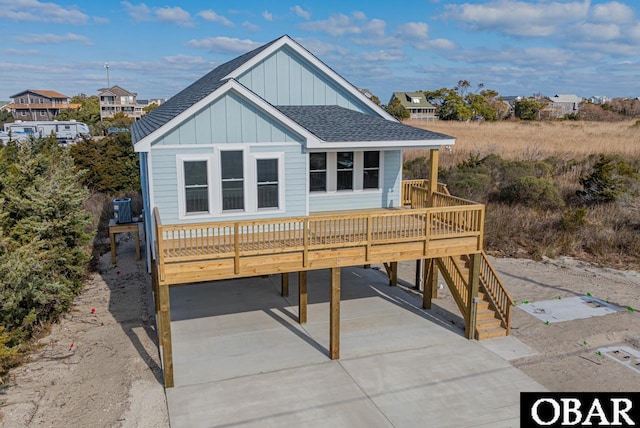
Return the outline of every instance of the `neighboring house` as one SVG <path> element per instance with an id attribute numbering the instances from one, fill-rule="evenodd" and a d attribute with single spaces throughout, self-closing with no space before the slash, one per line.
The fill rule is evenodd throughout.
<path id="1" fill-rule="evenodd" d="M 554 95 L 553 97 L 549 97 L 550 103 L 548 106 L 550 110 L 550 116 L 553 118 L 562 118 L 569 114 L 578 113 L 579 109 L 579 105 L 582 100 L 581 98 L 575 95 Z"/>
<path id="2" fill-rule="evenodd" d="M 43 121 L 52 120 L 62 111 L 70 109 L 76 109 L 80 107 L 80 104 L 70 103 L 70 99 L 68 96 L 52 90 L 42 90 L 28 89 L 11 96 L 12 102 L 5 106 L 13 115 L 16 120 L 33 121 Z"/>
<path id="3" fill-rule="evenodd" d="M 392 284 L 396 281 L 398 260 L 428 260 L 432 275 L 439 257 L 467 325 L 467 338 L 507 334 L 511 301 L 493 277 L 489 279 L 504 307 L 502 318 L 486 317 L 498 331 L 486 330 L 476 324 L 474 299 L 478 300 L 479 269 L 492 276 L 492 270 L 481 266 L 484 205 L 451 197 L 437 182 L 439 148 L 455 143 L 452 137 L 400 123 L 332 69 L 288 36 L 283 36 L 216 68 L 131 125 L 134 150 L 139 153 L 147 250 L 147 256 L 155 297 L 166 387 L 174 386 L 172 357 L 169 285 L 272 274 L 282 274 L 282 294 L 288 293 L 288 273 L 298 272 L 299 322 L 306 322 L 306 271 L 320 269 L 331 269 L 331 302 L 329 358 L 339 358 L 339 333 L 340 267 L 388 262 Z M 402 182 L 403 149 L 429 151 L 431 179 Z M 451 270 L 456 263 L 468 263 L 467 274 Z M 424 307 L 430 307 L 431 293 L 425 293 Z M 466 262 L 452 260 L 465 254 Z M 414 209 L 402 209 L 409 202 Z"/>
<path id="4" fill-rule="evenodd" d="M 425 98 L 424 94 L 421 92 L 394 92 L 389 103 L 391 104 L 394 98 L 398 99 L 401 105 L 410 112 L 410 119 L 433 121 L 439 119 L 436 115 L 436 107 L 430 104 Z"/>
<path id="5" fill-rule="evenodd" d="M 136 98 L 137 94 L 126 90 L 117 85 L 110 88 L 104 88 L 99 90 L 98 93 L 100 108 L 100 116 L 101 120 L 112 117 L 118 113 L 122 113 L 131 118 L 138 119 L 143 115 L 142 106 L 138 106 Z"/>

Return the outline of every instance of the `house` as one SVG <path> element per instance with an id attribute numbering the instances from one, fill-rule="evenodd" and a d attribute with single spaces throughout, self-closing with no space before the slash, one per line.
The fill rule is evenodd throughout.
<path id="1" fill-rule="evenodd" d="M 410 119 L 430 121 L 438 120 L 436 113 L 436 107 L 429 103 L 422 92 L 394 92 L 389 103 L 390 105 L 394 98 L 399 101 L 402 106 L 410 112 Z"/>
<path id="2" fill-rule="evenodd" d="M 53 120 L 61 111 L 80 108 L 80 104 L 70 103 L 70 99 L 68 96 L 52 90 L 44 90 L 28 89 L 11 96 L 12 102 L 4 107 L 11 112 L 16 120 L 32 121 L 49 120 Z"/>
<path id="3" fill-rule="evenodd" d="M 127 116 L 138 120 L 143 114 L 143 106 L 138 106 L 136 99 L 137 94 L 128 91 L 117 85 L 107 88 L 99 89 L 98 93 L 100 109 L 100 116 L 101 120 L 108 119 L 118 113 L 122 113 Z"/>
<path id="4" fill-rule="evenodd" d="M 553 118 L 562 118 L 569 114 L 574 114 L 578 113 L 579 109 L 579 105 L 582 100 L 581 98 L 575 95 L 559 95 L 557 94 L 552 97 L 549 97 L 550 102 L 548 106 L 550 110 L 550 116 Z"/>
<path id="5" fill-rule="evenodd" d="M 283 295 L 288 293 L 288 274 L 297 272 L 299 284 L 299 322 L 306 322 L 306 271 L 331 268 L 331 309 L 329 358 L 339 358 L 339 337 L 340 267 L 386 263 L 392 283 L 396 282 L 398 260 L 420 260 L 423 266 L 424 306 L 429 307 L 437 289 L 438 269 L 452 289 L 467 324 L 467 338 L 508 333 L 510 300 L 482 253 L 484 205 L 451 197 L 437 181 L 439 147 L 455 144 L 452 137 L 402 124 L 298 43 L 286 35 L 217 67 L 133 124 L 131 129 L 135 152 L 139 152 L 147 248 L 147 260 L 152 277 L 166 386 L 173 386 L 169 287 L 179 284 L 274 274 L 281 275 Z M 429 151 L 431 175 L 428 180 L 402 181 L 402 155 L 404 149 Z M 476 316 L 474 299 L 495 294 L 496 305 L 477 306 L 492 311 L 487 318 Z"/>

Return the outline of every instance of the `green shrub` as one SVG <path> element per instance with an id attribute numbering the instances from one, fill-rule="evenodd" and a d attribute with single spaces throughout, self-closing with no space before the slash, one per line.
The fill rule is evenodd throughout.
<path id="1" fill-rule="evenodd" d="M 70 149 L 77 169 L 85 171 L 83 183 L 93 190 L 113 195 L 119 194 L 125 191 L 140 189 L 139 165 L 138 155 L 134 152 L 130 133 L 118 133 L 111 136 L 99 139 L 88 139 L 78 143 Z M 101 161 L 96 162 L 97 158 Z"/>
<path id="2" fill-rule="evenodd" d="M 587 212 L 585 208 L 581 207 L 576 209 L 568 209 L 564 211 L 559 224 L 560 229 L 569 232 L 574 232 L 578 229 L 586 224 L 586 216 Z"/>
<path id="3" fill-rule="evenodd" d="M 485 173 L 455 169 L 443 171 L 440 176 L 441 180 L 446 184 L 451 194 L 463 198 L 479 202 L 486 201 L 493 188 L 493 181 L 491 176 Z"/>
<path id="4" fill-rule="evenodd" d="M 530 207 L 537 207 L 546 209 L 559 208 L 565 205 L 558 188 L 551 182 L 547 180 L 530 176 L 519 177 L 513 184 L 500 188 L 499 199 L 510 204 L 519 204 Z"/>
<path id="5" fill-rule="evenodd" d="M 601 155 L 597 162 L 593 166 L 591 173 L 580 178 L 579 182 L 583 189 L 575 192 L 585 203 L 590 204 L 610 203 L 616 201 L 628 191 L 633 182 L 638 180 L 638 169 L 619 156 L 615 155 Z"/>

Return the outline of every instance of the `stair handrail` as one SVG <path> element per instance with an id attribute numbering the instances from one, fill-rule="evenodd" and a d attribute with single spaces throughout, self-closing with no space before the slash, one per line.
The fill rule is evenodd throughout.
<path id="1" fill-rule="evenodd" d="M 462 314 L 465 321 L 467 321 L 468 295 L 468 283 L 455 260 L 452 256 L 444 256 L 446 257 L 437 258 L 436 261 L 458 307 Z M 451 269 L 449 265 L 453 265 Z"/>
<path id="2" fill-rule="evenodd" d="M 481 286 L 492 302 L 497 312 L 500 317 L 504 327 L 507 331 L 507 335 L 510 335 L 511 321 L 511 316 L 513 304 L 513 300 L 508 291 L 503 284 L 489 260 L 485 252 L 481 250 L 480 277 L 480 282 Z"/>

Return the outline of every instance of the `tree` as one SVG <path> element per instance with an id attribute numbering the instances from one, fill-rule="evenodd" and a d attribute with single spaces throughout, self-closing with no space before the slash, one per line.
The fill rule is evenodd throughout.
<path id="1" fill-rule="evenodd" d="M 453 120 L 466 121 L 478 118 L 491 121 L 496 120 L 499 116 L 498 111 L 499 103 L 497 91 L 488 89 L 483 90 L 484 84 L 480 83 L 474 92 L 470 92 L 471 84 L 468 80 L 460 80 L 457 85 L 452 88 L 442 88 L 432 91 L 422 91 L 425 95 L 426 100 L 436 107 L 436 113 L 441 120 Z"/>
<path id="2" fill-rule="evenodd" d="M 544 102 L 538 101 L 534 98 L 523 98 L 525 99 L 516 100 L 514 108 L 514 115 L 520 119 L 525 120 L 540 120 L 540 111 L 544 108 L 546 104 Z"/>
<path id="3" fill-rule="evenodd" d="M 84 170 L 83 183 L 91 189 L 113 195 L 131 190 L 136 190 L 140 188 L 138 155 L 133 150 L 130 133 L 118 133 L 99 139 L 89 139 L 79 142 L 71 147 L 71 153 L 75 161 L 75 165 L 78 170 Z M 96 163 L 96 159 L 101 160 Z"/>
<path id="4" fill-rule="evenodd" d="M 384 107 L 387 112 L 399 120 L 406 119 L 410 118 L 410 112 L 402 106 L 399 100 L 394 96 L 389 105 Z"/>
<path id="5" fill-rule="evenodd" d="M 85 94 L 79 94 L 71 98 L 71 103 L 80 104 L 79 108 L 75 110 L 64 110 L 55 118 L 58 120 L 76 120 L 90 125 L 94 125 L 100 121 L 100 114 L 99 99 L 97 95 L 87 97 Z"/>
<path id="6" fill-rule="evenodd" d="M 11 346 L 28 337 L 39 324 L 56 319 L 60 313 L 68 308 L 72 300 L 82 288 L 82 281 L 89 256 L 85 247 L 91 237 L 86 231 L 90 223 L 90 215 L 82 208 L 88 194 L 81 184 L 81 173 L 76 172 L 68 150 L 59 147 L 55 138 L 3 146 L 0 162 L 9 164 L 1 168 L 4 186 L 0 191 L 0 242 L 0 320 L 0 324 L 9 334 Z"/>
<path id="7" fill-rule="evenodd" d="M 10 111 L 6 110 L 0 110 L 0 125 L 2 125 L 6 123 L 10 123 L 14 121 L 14 118 Z"/>

